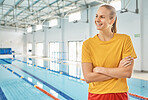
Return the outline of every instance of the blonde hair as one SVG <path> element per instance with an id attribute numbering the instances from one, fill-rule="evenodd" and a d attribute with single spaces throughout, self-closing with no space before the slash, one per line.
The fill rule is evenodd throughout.
<path id="1" fill-rule="evenodd" d="M 116 24 L 117 22 L 116 11 L 114 7 L 110 5 L 102 5 L 99 7 L 104 7 L 109 10 L 110 10 L 110 19 L 116 18 L 115 19 L 115 20 L 112 26 L 111 30 L 114 34 L 115 33 L 117 32 L 117 28 Z"/>

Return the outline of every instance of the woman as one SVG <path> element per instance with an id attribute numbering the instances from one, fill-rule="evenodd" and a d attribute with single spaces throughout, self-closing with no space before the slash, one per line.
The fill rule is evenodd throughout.
<path id="1" fill-rule="evenodd" d="M 109 5 L 104 5 L 100 6 L 96 14 L 95 22 L 97 30 L 99 30 L 99 34 L 95 35 L 93 38 L 89 38 L 89 39 L 83 42 L 82 53 L 82 67 L 84 78 L 87 83 L 89 83 L 89 87 L 88 92 L 89 92 L 88 96 L 88 100 L 128 100 L 128 94 L 127 96 L 128 88 L 126 78 L 130 78 L 131 76 L 134 63 L 134 58 L 137 58 L 136 54 L 133 47 L 132 42 L 129 36 L 124 34 L 117 34 L 116 31 L 116 20 L 117 22 L 116 12 L 115 8 Z"/>

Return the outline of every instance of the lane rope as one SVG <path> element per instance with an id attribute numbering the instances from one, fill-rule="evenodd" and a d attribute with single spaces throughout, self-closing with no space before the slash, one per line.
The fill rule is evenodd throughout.
<path id="1" fill-rule="evenodd" d="M 148 100 L 148 98 L 146 97 L 141 96 L 134 94 L 128 92 L 128 94 L 134 97 L 136 97 L 144 100 Z M 73 76 L 71 76 L 67 74 L 67 75 L 68 76 L 74 78 L 79 79 L 83 81 L 86 81 L 84 79 L 75 77 Z M 29 64 L 30 63 L 27 63 L 27 62 L 15 59 L 16 60 L 22 62 Z M 66 75 L 66 74 L 63 74 L 63 72 L 60 72 L 56 71 L 60 74 Z M 38 67 L 40 67 L 34 64 L 31 64 L 34 66 Z M 48 70 L 53 71 L 48 68 L 45 69 Z M 45 68 L 41 67 L 39 68 L 43 68 L 43 69 Z M 54 72 L 55 72 L 55 71 L 54 70 Z"/>
<path id="2" fill-rule="evenodd" d="M 56 88 L 51 85 L 43 80 L 32 74 L 17 66 L 13 64 L 11 64 L 11 65 L 20 70 L 31 76 L 39 81 L 48 87 L 52 89 L 60 95 L 64 97 L 66 99 L 71 100 L 75 100 L 69 96 Z M 11 63 L 8 61 L 3 59 L 4 62 Z M 21 76 L 20 75 L 20 77 L 21 77 Z"/>
<path id="3" fill-rule="evenodd" d="M 13 70 L 5 66 L 5 65 L 1 64 L 1 66 L 2 66 L 5 68 L 9 71 L 15 74 L 15 75 L 22 79 L 25 80 L 27 83 L 31 84 L 33 86 L 45 94 L 52 98 L 52 99 L 54 99 L 54 100 L 61 100 L 55 97 L 51 94 L 43 89 L 34 84 L 23 77 L 24 77 L 15 72 Z M 20 76 L 21 76 L 21 77 Z M 27 81 L 26 80 L 27 80 Z"/>

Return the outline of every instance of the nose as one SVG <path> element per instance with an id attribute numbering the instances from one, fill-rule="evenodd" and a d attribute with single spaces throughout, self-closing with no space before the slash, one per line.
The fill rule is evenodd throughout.
<path id="1" fill-rule="evenodd" d="M 96 21 L 100 22 L 100 18 L 98 17 L 96 17 Z"/>

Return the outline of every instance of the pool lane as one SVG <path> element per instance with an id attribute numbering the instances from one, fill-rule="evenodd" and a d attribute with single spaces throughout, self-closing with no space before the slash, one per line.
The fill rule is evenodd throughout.
<path id="1" fill-rule="evenodd" d="M 132 78 L 128 79 L 127 80 L 129 88 L 130 98 L 133 98 L 131 99 L 136 98 L 137 100 L 137 97 L 141 98 L 148 97 L 148 81 L 138 79 Z M 53 68 L 50 66 L 48 66 L 49 64 L 45 62 L 44 63 L 42 66 L 44 65 L 48 68 Z M 32 63 L 35 64 L 37 64 L 35 62 L 37 61 L 35 59 L 31 59 Z M 23 60 L 28 61 L 26 58 Z M 68 75 L 66 74 L 64 74 L 70 77 L 72 76 L 69 76 L 69 74 Z M 56 73 L 59 73 L 59 71 L 56 71 Z M 68 66 L 63 66 L 65 67 L 70 67 Z M 59 63 L 57 64 L 62 65 L 64 64 L 59 64 Z M 68 69 L 70 68 L 66 68 L 64 69 Z M 80 78 L 75 77 L 78 79 Z M 77 67 L 77 65 L 74 66 Z M 61 67 L 62 67 L 62 66 L 58 66 Z M 42 60 L 41 58 L 40 60 Z M 70 72 L 66 72 L 68 73 Z"/>
<path id="2" fill-rule="evenodd" d="M 86 96 L 87 98 L 86 94 L 87 96 L 87 89 L 86 91 L 82 91 L 86 93 L 85 94 L 84 96 L 82 92 L 82 94 L 82 95 L 84 98 L 82 99 L 83 98 L 79 99 L 75 99 L 78 100 L 86 100 L 88 98 L 84 99 Z M 139 100 L 139 98 L 130 96 L 130 100 Z M 62 76 L 61 75 L 53 72 L 53 73 L 49 71 L 50 73 L 58 76 Z M 76 79 L 75 80 L 72 78 L 70 80 L 70 78 L 69 76 L 70 81 L 72 79 L 74 82 L 78 81 L 76 82 L 81 81 Z M 31 66 L 27 64 L 26 63 L 27 66 L 36 68 L 35 66 Z M 37 68 L 39 70 L 41 70 L 43 69 Z M 131 84 L 129 84 L 129 88 L 130 86 L 131 87 Z M 142 96 L 146 97 L 145 94 Z M 130 82 L 131 82 L 129 78 L 128 80 Z M 133 82 L 134 83 L 135 83 L 134 80 L 132 80 Z M 135 91 L 132 91 L 133 94 Z M 78 97 L 80 94 L 77 94 Z M 130 88 L 130 92 L 131 92 L 131 88 Z M 132 89 L 135 88 L 134 86 Z M 135 90 L 138 91 L 138 89 Z M 44 68 L 43 70 L 45 70 Z M 132 79 L 134 78 L 130 78 Z M 79 88 L 78 86 L 77 88 Z M 140 89 L 142 89 L 141 87 Z M 46 65 L 46 67 L 47 67 L 47 66 Z M 142 81 L 143 81 L 143 80 L 142 79 Z M 145 83 L 145 82 L 144 81 L 144 83 Z M 140 84 L 139 85 L 140 87 Z M 133 85 L 132 84 L 132 86 L 133 86 Z M 80 88 L 81 88 L 81 87 L 80 86 Z M 87 87 L 86 86 L 86 88 L 87 88 Z M 146 88 L 146 87 L 145 86 L 145 88 Z M 144 91 L 144 88 L 143 89 Z M 146 91 L 145 92 L 146 94 Z M 136 93 L 137 95 L 137 92 Z M 141 100 L 142 100 L 142 99 L 141 98 Z"/>
<path id="3" fill-rule="evenodd" d="M 143 80 L 134 78 L 130 78 L 130 80 L 129 78 L 127 82 L 129 86 L 129 89 L 130 93 L 136 94 L 141 96 L 146 97 L 148 98 L 148 81 Z"/>
<path id="4" fill-rule="evenodd" d="M 26 82 L 19 78 L 15 75 L 10 72 L 0 65 L 0 85 L 1 89 L 6 97 L 6 100 L 34 100 L 32 99 L 39 100 L 54 100 L 52 99 L 48 96 L 32 86 Z"/>
<path id="5" fill-rule="evenodd" d="M 0 100 L 7 100 L 7 99 L 4 93 L 1 88 L 0 86 Z"/>
<path id="6" fill-rule="evenodd" d="M 27 77 L 29 77 L 33 79 L 33 82 L 31 82 L 31 85 L 34 84 L 33 86 L 38 83 L 37 82 L 41 81 L 46 84 L 45 82 L 35 76 L 30 74 L 30 73 L 27 72 L 26 71 L 22 72 L 22 70 L 21 69 L 17 68 L 17 66 L 14 66 L 15 65 L 9 64 L 9 65 L 6 65 L 8 68 L 7 69 L 12 71 L 12 70 L 16 72 L 13 73 L 20 77 L 23 76 L 23 80 L 28 81 L 28 83 L 30 83 L 30 81 L 28 81 Z M 53 87 L 51 88 L 48 86 L 48 91 L 45 90 L 45 94 L 46 92 L 51 91 L 53 90 Z M 61 99 L 61 100 L 66 100 L 63 97 L 59 96 L 60 97 L 59 99 Z M 39 90 L 41 89 L 42 90 L 42 87 L 41 88 L 37 86 L 37 87 L 35 86 L 36 88 L 40 88 Z M 37 81 L 34 81 L 35 79 L 34 78 L 35 77 L 37 79 Z M 68 98 L 69 100 L 73 100 L 74 99 Z M 21 73 L 21 74 L 18 74 L 18 73 Z M 4 62 L 5 60 L 3 60 Z M 47 95 L 49 95 L 49 93 Z M 31 77 L 30 76 L 31 76 Z M 41 83 L 41 82 L 40 82 Z M 49 84 L 48 84 L 49 85 Z M 47 88 L 47 87 L 46 88 Z M 62 93 L 62 92 L 61 92 Z"/>
<path id="7" fill-rule="evenodd" d="M 75 78 L 70 78 L 62 75 L 51 72 L 44 69 L 40 69 L 36 67 L 31 67 L 26 64 L 19 62 L 15 60 L 15 61 L 12 62 L 12 64 L 13 64 L 20 67 L 21 68 L 26 71 L 32 74 L 33 75 L 34 75 L 41 79 L 45 82 L 50 84 L 51 85 L 55 87 L 59 90 L 61 90 L 61 91 L 69 96 L 75 100 L 86 100 L 87 98 L 87 94 L 88 84 L 87 84 L 84 82 L 79 80 L 73 79 Z M 15 67 L 10 66 L 13 68 Z M 87 92 L 84 92 L 85 91 Z M 83 95 L 80 95 L 81 94 Z"/>

